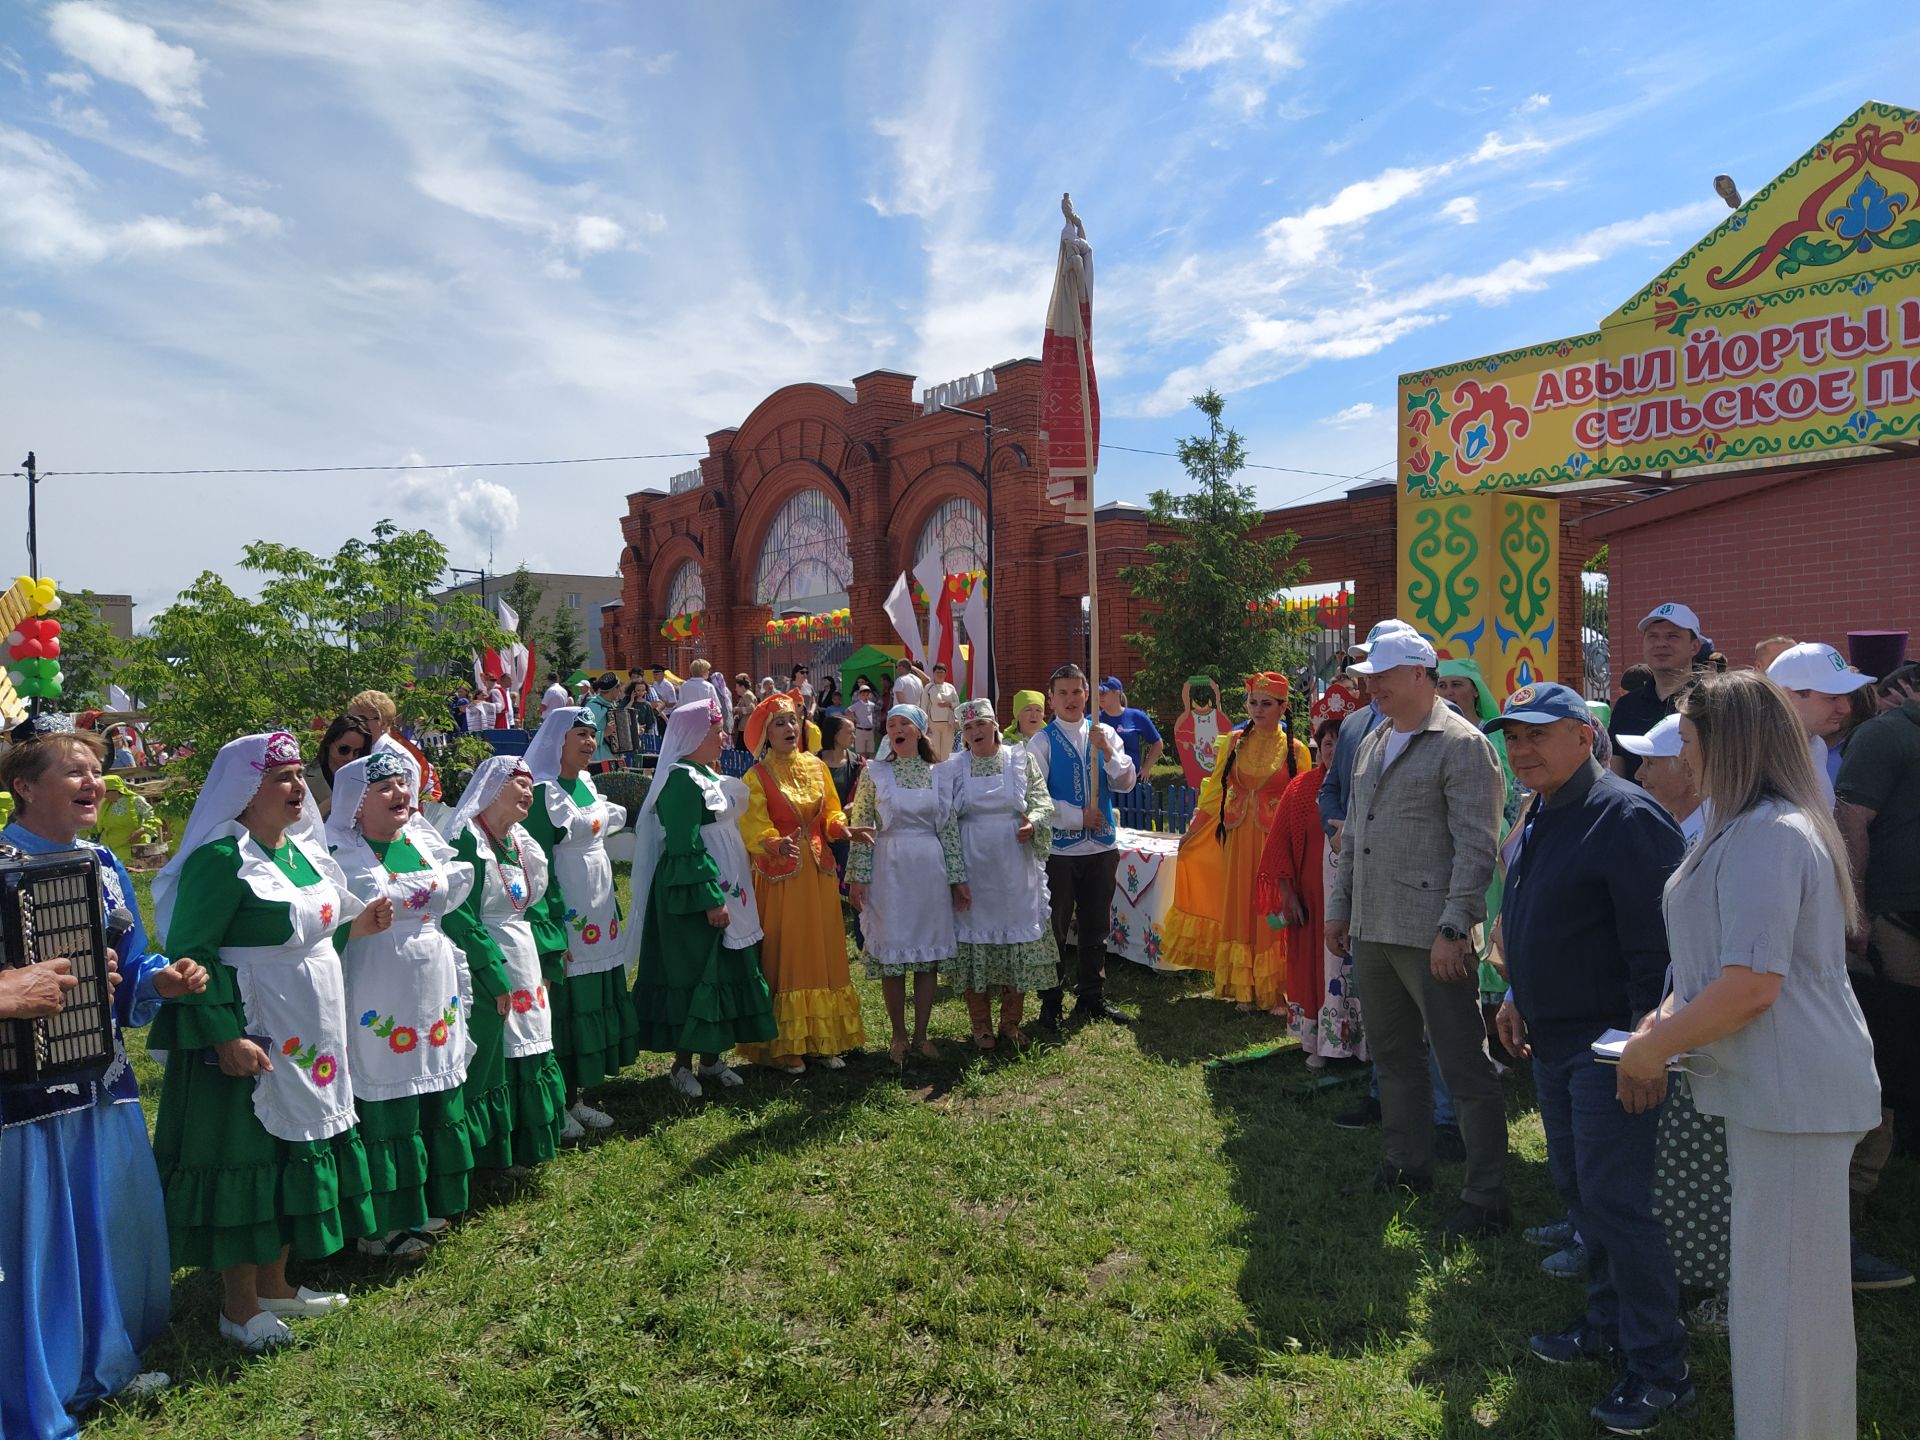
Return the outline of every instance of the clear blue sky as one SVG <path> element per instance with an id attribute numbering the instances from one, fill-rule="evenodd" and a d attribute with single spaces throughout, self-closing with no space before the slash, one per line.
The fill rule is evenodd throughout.
<path id="1" fill-rule="evenodd" d="M 1402 371 L 1586 329 L 1724 214 L 1709 185 L 1725 169 L 1750 193 L 1866 99 L 1920 105 L 1910 70 L 1920 18 L 1888 5 L 1222 3 L 706 4 L 26 0 L 0 14 L 0 443 L 53 469 L 465 460 L 692 450 L 778 385 L 896 367 L 935 383 L 1038 348 L 1063 188 L 1071 190 L 1097 250 L 1096 335 L 1111 443 L 1164 450 L 1191 428 L 1185 397 L 1216 384 L 1257 461 L 1350 473 L 1387 473 L 1394 377 Z M 472 565 L 493 535 L 498 563 L 605 573 L 615 564 L 622 497 L 692 463 L 663 461 L 575 469 L 152 481 L 49 481 L 42 490 L 44 568 L 65 582 L 132 591 L 145 610 L 258 536 L 329 548 L 384 515 L 433 527 Z M 1172 462 L 1109 450 L 1101 497 L 1135 499 L 1176 477 Z M 1343 482 L 1251 471 L 1270 505 Z M 24 547 L 9 523 L 0 572 L 24 569 Z"/>

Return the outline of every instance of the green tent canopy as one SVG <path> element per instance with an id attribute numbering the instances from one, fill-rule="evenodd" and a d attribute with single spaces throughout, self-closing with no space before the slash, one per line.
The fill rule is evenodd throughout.
<path id="1" fill-rule="evenodd" d="M 861 646 L 840 662 L 838 666 L 841 692 L 850 701 L 852 694 L 852 686 L 860 675 L 865 674 L 876 687 L 882 688 L 881 674 L 892 675 L 907 654 L 903 646 L 881 646 L 868 644 Z"/>

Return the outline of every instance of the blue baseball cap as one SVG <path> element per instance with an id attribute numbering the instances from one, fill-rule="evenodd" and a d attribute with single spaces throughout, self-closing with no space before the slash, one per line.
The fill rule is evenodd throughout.
<path id="1" fill-rule="evenodd" d="M 1521 687 L 1509 696 L 1501 714 L 1486 722 L 1481 729 L 1490 733 L 1511 723 L 1530 724 L 1549 724 L 1559 720 L 1570 719 L 1588 725 L 1598 724 L 1584 698 L 1571 688 L 1557 683 L 1543 682 Z"/>
<path id="2" fill-rule="evenodd" d="M 1100 682 L 1099 691 L 1103 693 L 1114 692 L 1124 692 L 1124 685 L 1118 676 L 1108 675 Z"/>

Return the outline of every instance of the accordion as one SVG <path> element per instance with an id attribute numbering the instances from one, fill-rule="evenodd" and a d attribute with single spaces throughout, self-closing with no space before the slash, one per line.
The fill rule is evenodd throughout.
<path id="1" fill-rule="evenodd" d="M 10 846 L 0 845 L 0 966 L 15 968 L 56 958 L 68 958 L 79 984 L 67 994 L 61 1012 L 43 1019 L 0 1019 L 0 1084 L 64 1084 L 99 1081 L 110 1068 L 116 1053 L 99 869 L 91 854 L 84 849 L 29 856 Z"/>

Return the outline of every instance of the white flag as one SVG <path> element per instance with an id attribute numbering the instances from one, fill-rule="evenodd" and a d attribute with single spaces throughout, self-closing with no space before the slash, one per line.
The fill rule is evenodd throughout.
<path id="1" fill-rule="evenodd" d="M 914 661 L 923 666 L 927 663 L 927 654 L 921 639 L 917 617 L 913 608 L 911 591 L 906 573 L 902 572 L 888 596 L 884 608 L 898 636 Z"/>
<path id="2" fill-rule="evenodd" d="M 923 656 L 919 657 L 924 667 L 942 659 L 946 646 L 945 628 L 940 615 L 940 604 L 945 583 L 944 551 L 937 545 L 917 565 L 914 577 L 928 598 L 927 645 Z"/>
<path id="3" fill-rule="evenodd" d="M 131 697 L 117 684 L 109 683 L 107 691 L 108 709 L 117 712 L 131 712 L 138 709 Z"/>
<path id="4" fill-rule="evenodd" d="M 969 698 L 992 700 L 989 645 L 987 584 L 984 579 L 973 587 L 963 607 L 962 616 L 970 644 L 971 656 L 967 693 Z"/>
<path id="5" fill-rule="evenodd" d="M 519 620 L 517 613 L 508 603 L 503 595 L 496 598 L 498 618 L 501 624 L 517 641 Z"/>

